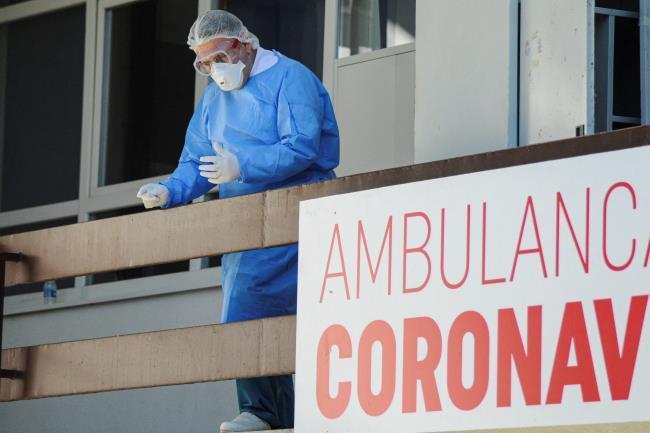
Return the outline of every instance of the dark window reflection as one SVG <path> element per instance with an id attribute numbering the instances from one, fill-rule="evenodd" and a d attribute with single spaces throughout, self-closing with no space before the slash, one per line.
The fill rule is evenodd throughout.
<path id="1" fill-rule="evenodd" d="M 0 142 L 4 143 L 1 170 L 1 211 L 7 211 L 71 200 L 78 199 L 81 132 L 85 26 L 85 7 L 81 6 L 41 15 L 0 26 L 0 59 L 6 46 L 6 61 L 0 61 L 0 76 L 5 75 L 6 83 L 0 90 L 0 117 L 4 112 L 4 118 L 0 120 Z"/>
<path id="2" fill-rule="evenodd" d="M 194 107 L 195 72 L 192 64 L 196 55 L 186 45 L 188 31 L 197 16 L 197 2 L 185 0 L 160 0 L 140 2 L 107 10 L 106 26 L 110 35 L 106 56 L 104 103 L 104 120 L 102 142 L 102 162 L 100 166 L 100 185 L 108 185 L 171 173 L 176 166 L 184 141 L 185 131 Z"/>

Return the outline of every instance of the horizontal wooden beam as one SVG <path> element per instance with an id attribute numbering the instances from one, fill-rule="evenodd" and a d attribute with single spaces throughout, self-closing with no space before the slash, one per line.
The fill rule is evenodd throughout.
<path id="1" fill-rule="evenodd" d="M 196 327 L 71 342 L 1 350 L 3 368 L 17 370 L 23 379 L 0 379 L 0 401 L 11 401 L 170 385 L 175 385 L 294 373 L 295 369 L 295 315 L 260 320 Z M 612 424 L 480 430 L 480 433 L 645 433 L 650 432 L 650 421 Z"/>
<path id="2" fill-rule="evenodd" d="M 126 216 L 0 237 L 0 251 L 25 253 L 26 259 L 22 263 L 7 263 L 6 286 L 18 284 L 184 260 L 255 248 L 273 246 L 298 242 L 298 205 L 302 200 L 399 184 L 595 153 L 641 146 L 650 144 L 650 125 L 572 139 L 374 172 L 257 194 Z"/>
<path id="3" fill-rule="evenodd" d="M 293 373 L 295 369 L 295 315 L 260 320 L 171 330 L 20 348 L 2 350 L 2 368 L 19 372 L 21 379 L 0 379 L 0 401 L 9 401 L 129 389 L 277 375 Z"/>

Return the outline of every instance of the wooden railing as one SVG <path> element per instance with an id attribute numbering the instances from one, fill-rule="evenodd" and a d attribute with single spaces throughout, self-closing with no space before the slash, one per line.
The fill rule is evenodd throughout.
<path id="1" fill-rule="evenodd" d="M 298 207 L 302 200 L 411 182 L 621 149 L 650 145 L 650 127 L 639 127 L 608 133 L 356 175 L 328 181 L 227 199 L 0 237 L 0 252 L 23 254 L 20 262 L 5 262 L 5 286 L 171 262 L 257 248 L 298 242 Z M 3 369 L 16 371 L 13 378 L 2 378 L 0 382 L 0 401 L 16 400 L 249 377 L 283 374 L 294 372 L 295 334 L 295 317 L 281 317 L 247 322 L 196 327 L 98 339 L 2 350 L 1 363 Z M 650 432 L 650 423 L 617 425 L 616 431 Z M 581 431 L 609 431 L 604 427 L 583 427 Z"/>

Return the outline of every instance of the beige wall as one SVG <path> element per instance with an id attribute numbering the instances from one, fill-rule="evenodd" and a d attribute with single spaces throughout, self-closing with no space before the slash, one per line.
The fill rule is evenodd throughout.
<path id="1" fill-rule="evenodd" d="M 418 46 L 416 58 L 415 162 L 423 162 L 501 149 L 516 145 L 517 59 L 517 0 L 419 0 L 417 4 L 416 25 L 416 39 Z"/>
<path id="2" fill-rule="evenodd" d="M 593 51 L 593 0 L 546 0 L 542 2 L 535 0 L 523 0 L 521 4 L 520 127 L 519 139 L 521 145 L 533 144 L 541 142 L 574 137 L 578 126 L 584 125 L 586 133 L 593 133 L 594 105 L 593 78 L 594 74 Z"/>

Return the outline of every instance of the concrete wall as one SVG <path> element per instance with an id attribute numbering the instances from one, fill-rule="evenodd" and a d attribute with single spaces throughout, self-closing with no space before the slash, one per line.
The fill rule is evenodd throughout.
<path id="1" fill-rule="evenodd" d="M 517 0 L 418 0 L 416 8 L 416 38 L 417 44 L 416 61 L 415 162 L 423 162 L 505 148 L 516 145 L 517 99 Z"/>
<path id="2" fill-rule="evenodd" d="M 50 433 L 142 433 L 217 432 L 220 422 L 235 416 L 238 411 L 234 381 L 176 386 L 14 402 L 0 404 L 0 432 L 5 433 L 25 433 L 29 432 Z M 9 316 L 5 318 L 3 346 L 14 347 L 75 340 L 218 323 L 221 309 L 221 291 L 214 288 L 158 296 Z"/>
<path id="3" fill-rule="evenodd" d="M 593 70 L 593 0 L 522 0 L 521 7 L 520 131 L 520 145 L 531 144 L 576 136 L 576 127 L 584 124 L 586 133 L 593 132 L 594 113 Z"/>
<path id="4" fill-rule="evenodd" d="M 234 382 L 221 382 L 156 388 L 34 400 L 0 404 L 0 430 L 4 433 L 142 433 L 216 433 L 221 422 L 236 413 L 236 396 Z"/>

